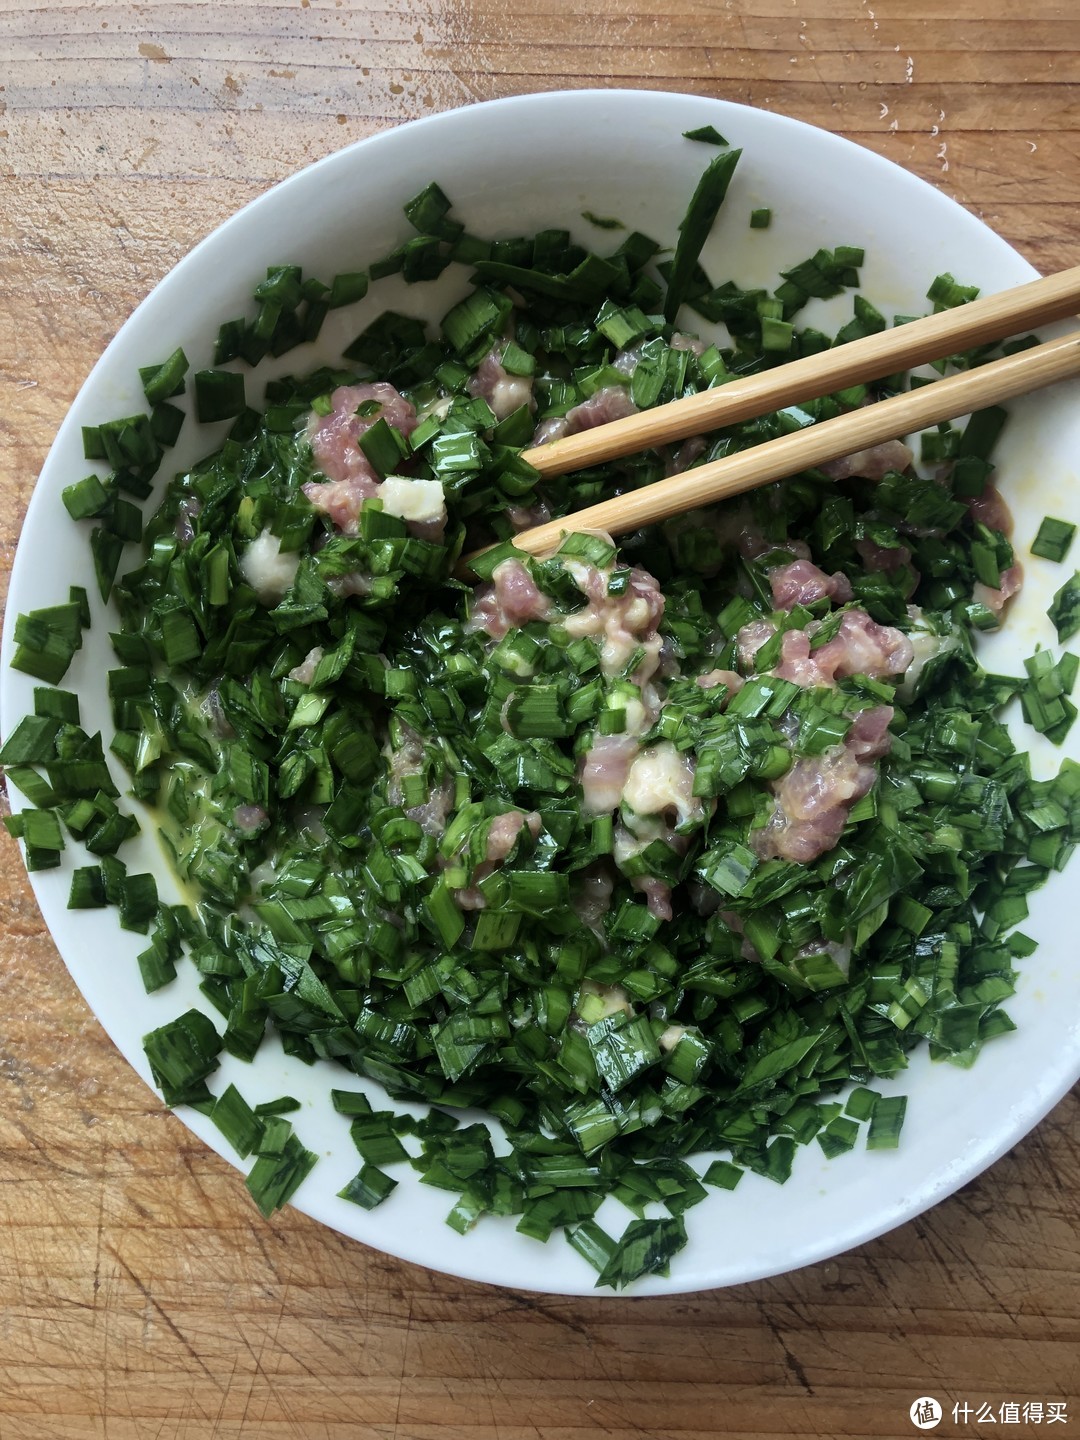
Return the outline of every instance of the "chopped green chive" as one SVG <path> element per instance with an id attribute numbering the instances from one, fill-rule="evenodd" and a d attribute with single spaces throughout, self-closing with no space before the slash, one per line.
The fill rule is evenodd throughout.
<path id="1" fill-rule="evenodd" d="M 204 370 L 196 373 L 194 379 L 196 414 L 200 423 L 210 423 L 237 416 L 245 409 L 245 384 L 242 374 L 220 370 Z"/>
<path id="2" fill-rule="evenodd" d="M 1076 530 L 1075 524 L 1045 516 L 1040 525 L 1039 530 L 1030 548 L 1032 554 L 1055 562 L 1061 562 L 1065 557 L 1072 543 Z"/>
<path id="3" fill-rule="evenodd" d="M 341 1190 L 337 1192 L 340 1197 L 369 1210 L 386 1200 L 399 1183 L 373 1164 L 365 1164 L 357 1175 Z"/>
<path id="4" fill-rule="evenodd" d="M 702 176 L 679 228 L 679 237 L 671 267 L 664 310 L 667 319 L 673 322 L 688 291 L 699 256 L 725 197 L 742 152 L 737 149 L 724 151 L 716 156 Z M 719 137 L 714 140 L 709 143 L 720 143 Z"/>
<path id="5" fill-rule="evenodd" d="M 189 367 L 189 363 L 182 349 L 177 348 L 161 366 L 153 366 L 140 370 L 140 375 L 146 400 L 152 407 L 183 392 L 184 386 L 184 377 Z"/>
<path id="6" fill-rule="evenodd" d="M 709 124 L 683 133 L 684 138 L 718 146 L 727 146 L 729 142 L 717 131 L 715 127 Z"/>
<path id="7" fill-rule="evenodd" d="M 1056 629 L 1059 643 L 1068 640 L 1080 630 L 1080 570 L 1072 575 L 1054 595 L 1051 605 L 1047 613 Z"/>
<path id="8" fill-rule="evenodd" d="M 266 1217 L 287 1203 L 316 1164 L 318 1156 L 305 1149 L 296 1135 L 290 1135 L 279 1154 L 259 1156 L 247 1177 L 246 1184 L 261 1213 Z"/>
<path id="9" fill-rule="evenodd" d="M 897 1149 L 906 1111 L 907 1099 L 903 1096 L 898 1097 L 884 1097 L 877 1102 L 868 1128 L 866 1144 L 868 1149 Z"/>

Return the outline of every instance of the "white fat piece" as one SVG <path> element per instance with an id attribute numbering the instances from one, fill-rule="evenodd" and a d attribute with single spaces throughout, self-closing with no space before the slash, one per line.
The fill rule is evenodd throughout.
<path id="1" fill-rule="evenodd" d="M 579 1010 L 586 1012 L 589 1024 L 621 1013 L 631 1017 L 633 1011 L 628 992 L 618 984 L 607 985 L 587 978 L 582 984 L 580 993 Z"/>
<path id="2" fill-rule="evenodd" d="M 658 1036 L 658 1046 L 664 1054 L 672 1052 L 687 1033 L 687 1027 L 677 1024 L 671 1024 Z"/>
<path id="3" fill-rule="evenodd" d="M 958 648 L 960 642 L 955 635 L 939 636 L 927 628 L 920 606 L 909 605 L 906 612 L 913 623 L 906 635 L 913 648 L 913 658 L 906 670 L 896 693 L 901 704 L 909 703 L 913 699 L 923 670 L 927 664 L 938 656 Z"/>
<path id="4" fill-rule="evenodd" d="M 701 813 L 701 800 L 693 796 L 694 768 L 692 759 L 678 751 L 672 742 L 664 741 L 647 748 L 632 762 L 622 794 L 622 803 L 639 815 L 657 815 L 669 810 L 676 810 L 680 824 Z"/>
<path id="5" fill-rule="evenodd" d="M 421 523 L 445 521 L 447 517 L 443 488 L 439 480 L 415 479 L 391 475 L 376 490 L 386 513 L 410 522 Z"/>
<path id="6" fill-rule="evenodd" d="M 246 548 L 239 561 L 240 570 L 245 580 L 252 588 L 261 604 L 271 606 L 278 604 L 292 585 L 299 565 L 299 554 L 294 552 L 281 552 L 279 538 L 273 535 L 269 529 L 265 529 Z"/>
<path id="7" fill-rule="evenodd" d="M 488 403 L 497 420 L 503 420 L 523 405 L 527 405 L 532 397 L 532 377 L 521 377 L 507 374 L 505 378 L 499 379 L 494 386 Z"/>
<path id="8" fill-rule="evenodd" d="M 959 647 L 959 640 L 954 635 L 938 636 L 926 631 L 912 631 L 908 635 L 914 653 L 912 661 L 905 671 L 901 684 L 897 688 L 897 698 L 902 703 L 908 703 L 914 698 L 917 686 L 923 670 L 928 663 L 942 654 Z"/>
<path id="9" fill-rule="evenodd" d="M 308 651 L 305 660 L 288 672 L 288 679 L 310 686 L 317 668 L 323 657 L 324 652 L 322 646 L 317 646 Z"/>
<path id="10" fill-rule="evenodd" d="M 454 396 L 446 396 L 434 399 L 417 411 L 417 420 L 421 421 L 431 417 L 442 419 L 446 417 L 453 403 Z"/>

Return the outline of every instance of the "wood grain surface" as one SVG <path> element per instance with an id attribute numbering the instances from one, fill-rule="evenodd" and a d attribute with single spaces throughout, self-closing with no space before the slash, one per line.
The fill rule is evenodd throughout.
<path id="1" fill-rule="evenodd" d="M 3 836 L 0 881 L 0 1440 L 173 1440 L 178 1437 L 338 1440 L 578 1440 L 582 1437 L 899 1436 L 915 1434 L 907 1409 L 917 1395 L 936 1395 L 947 1408 L 940 1434 L 1009 1434 L 999 1404 L 1066 1402 L 1066 1430 L 1080 1428 L 1080 1270 L 1076 1217 L 1080 1191 L 1080 1107 L 1074 1094 L 994 1169 L 919 1220 L 835 1260 L 771 1281 L 673 1300 L 555 1299 L 490 1289 L 421 1271 L 342 1239 L 292 1211 L 262 1223 L 234 1173 L 161 1108 L 98 1029 L 49 941 L 13 842 Z M 1044 271 L 1080 262 L 1080 7 L 1075 0 L 624 0 L 363 0 L 110 4 L 97 0 L 0 0 L 0 567 L 4 586 L 25 506 L 57 424 L 103 346 L 146 293 L 200 237 L 272 182 L 349 141 L 434 110 L 508 93 L 603 84 L 679 89 L 776 109 L 845 135 L 912 169 L 982 217 Z M 952 1423 L 954 1401 L 973 1407 L 968 1423 Z M 996 1423 L 974 1423 L 984 1403 Z"/>

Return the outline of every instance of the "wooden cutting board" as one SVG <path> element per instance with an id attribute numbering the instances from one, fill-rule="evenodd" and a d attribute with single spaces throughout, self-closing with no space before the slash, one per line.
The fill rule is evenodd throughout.
<path id="1" fill-rule="evenodd" d="M 561 1299 L 498 1291 L 424 1272 L 339 1238 L 292 1211 L 262 1222 L 233 1171 L 186 1132 L 129 1070 L 88 1013 L 47 937 L 12 841 L 0 838 L 0 1440 L 200 1440 L 204 1437 L 333 1440 L 575 1440 L 579 1437 L 908 1436 L 914 1399 L 934 1395 L 946 1409 L 941 1434 L 1029 1433 L 1057 1413 L 1080 1427 L 1077 1207 L 1080 1200 L 1080 1108 L 1074 1094 L 994 1169 L 926 1216 L 835 1260 L 775 1280 L 673 1300 Z M 516 92 L 604 84 L 679 89 L 776 109 L 848 136 L 919 173 L 986 220 L 1045 272 L 1080 260 L 1080 6 L 1064 0 L 699 0 L 698 5 L 476 0 L 129 3 L 65 0 L 33 7 L 0 0 L 0 570 L 4 587 L 26 502 L 57 424 L 102 348 L 137 303 L 198 238 L 275 180 L 349 141 L 436 109 Z"/>

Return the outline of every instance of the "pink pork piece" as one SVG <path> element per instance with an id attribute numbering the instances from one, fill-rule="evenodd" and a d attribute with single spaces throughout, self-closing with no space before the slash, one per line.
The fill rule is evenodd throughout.
<path id="1" fill-rule="evenodd" d="M 725 685 L 729 693 L 729 698 L 739 691 L 745 683 L 743 677 L 732 671 L 721 669 L 714 669 L 696 677 L 695 683 L 702 689 L 709 690 Z"/>
<path id="2" fill-rule="evenodd" d="M 533 377 L 514 375 L 507 371 L 501 362 L 502 346 L 497 346 L 488 353 L 466 385 L 468 393 L 475 398 L 482 398 L 489 406 L 497 421 L 503 420 L 521 406 L 526 405 L 530 411 L 535 411 L 536 403 L 533 397 Z"/>
<path id="3" fill-rule="evenodd" d="M 359 447 L 359 439 L 381 418 L 407 438 L 418 423 L 415 408 L 385 381 L 340 387 L 332 393 L 330 414 L 314 418 L 309 433 L 313 456 L 317 466 L 327 478 L 327 482 L 310 482 L 303 487 L 304 493 L 315 508 L 329 517 L 336 526 L 346 534 L 357 534 L 359 512 L 364 500 L 375 494 L 380 479 Z M 357 409 L 372 401 L 380 408 L 369 415 L 357 415 Z"/>
<path id="4" fill-rule="evenodd" d="M 834 684 L 832 674 L 818 664 L 816 655 L 811 653 L 811 638 L 804 630 L 785 631 L 782 638 L 780 661 L 772 673 L 778 677 L 792 682 L 805 688 L 826 687 Z"/>
<path id="5" fill-rule="evenodd" d="M 669 343 L 671 349 L 676 350 L 688 351 L 699 358 L 710 345 L 703 339 L 680 332 L 675 332 Z"/>
<path id="6" fill-rule="evenodd" d="M 878 625 L 861 609 L 845 611 L 838 634 L 812 653 L 810 635 L 803 631 L 787 631 L 783 636 L 780 662 L 772 674 L 805 687 L 834 685 L 837 680 L 861 673 L 878 680 L 903 675 L 915 656 L 909 638 L 896 628 Z"/>
<path id="7" fill-rule="evenodd" d="M 490 824 L 485 847 L 486 862 L 493 865 L 504 862 L 514 847 L 523 828 L 527 828 L 533 839 L 537 838 L 540 832 L 542 821 L 538 812 L 509 811 L 496 816 Z"/>
<path id="8" fill-rule="evenodd" d="M 406 777 L 422 773 L 424 766 L 424 745 L 420 736 L 407 725 L 403 730 L 401 746 L 389 755 L 389 771 L 387 785 L 387 796 L 391 804 L 402 805 L 404 798 L 403 782 Z M 420 825 L 425 834 L 438 838 L 442 836 L 453 803 L 455 788 L 452 778 L 447 775 L 430 792 L 426 802 L 405 808 L 405 814 Z"/>
<path id="9" fill-rule="evenodd" d="M 767 572 L 776 609 L 789 611 L 797 605 L 808 605 L 826 597 L 832 602 L 845 603 L 854 597 L 848 577 L 841 572 L 828 575 L 807 559 L 798 559 L 793 562 L 773 567 Z"/>
<path id="10" fill-rule="evenodd" d="M 578 433 L 638 413 L 638 408 L 632 400 L 626 387 L 622 385 L 605 386 L 566 413 L 570 433 Z"/>
<path id="11" fill-rule="evenodd" d="M 583 808 L 588 815 L 598 815 L 611 812 L 620 804 L 630 769 L 640 750 L 640 744 L 634 737 L 624 734 L 597 736 L 593 745 L 583 756 L 580 768 L 580 781 L 584 794 Z"/>
<path id="12" fill-rule="evenodd" d="M 511 628 L 520 628 L 531 621 L 545 618 L 550 610 L 550 600 L 538 588 L 523 563 L 509 558 L 495 567 L 492 576 L 492 583 L 477 589 L 468 622 L 469 630 L 484 630 L 495 640 L 501 640 Z"/>
<path id="13" fill-rule="evenodd" d="M 889 471 L 905 471 L 911 464 L 914 458 L 911 449 L 901 441 L 891 440 L 824 464 L 818 468 L 833 479 L 864 478 L 879 482 Z"/>
<path id="14" fill-rule="evenodd" d="M 530 505 L 514 505 L 507 508 L 506 514 L 516 533 L 546 523 L 551 517 L 549 509 L 543 501 L 538 501 Z"/>
<path id="15" fill-rule="evenodd" d="M 843 743 L 861 764 L 884 758 L 891 748 L 891 738 L 889 728 L 895 712 L 892 706 L 882 705 L 862 711 L 855 717 Z"/>
<path id="16" fill-rule="evenodd" d="M 269 817 L 265 809 L 257 805 L 239 805 L 233 811 L 233 822 L 237 829 L 246 834 L 253 834 L 267 822 Z"/>
<path id="17" fill-rule="evenodd" d="M 913 646 L 907 636 L 895 627 L 878 625 L 861 609 L 853 609 L 844 614 L 838 635 L 817 650 L 815 659 L 835 680 L 862 673 L 873 679 L 883 679 L 904 674 L 914 657 Z"/>
<path id="18" fill-rule="evenodd" d="M 671 902 L 671 885 L 653 876 L 639 876 L 633 878 L 631 882 L 632 889 L 645 896 L 648 912 L 655 918 L 669 922 L 673 917 Z"/>
<path id="19" fill-rule="evenodd" d="M 863 561 L 865 567 L 868 572 L 890 574 L 910 563 L 912 556 L 911 552 L 906 546 L 884 547 L 867 538 L 855 540 L 855 548 Z"/>
<path id="20" fill-rule="evenodd" d="M 601 645 L 601 667 L 605 675 L 619 674 L 639 646 L 645 653 L 633 675 L 633 682 L 644 688 L 658 670 L 663 642 L 657 629 L 664 613 L 664 597 L 655 578 L 641 567 L 632 568 L 625 593 L 613 596 L 608 593 L 608 573 L 590 565 L 579 567 L 574 574 L 575 583 L 590 603 L 565 618 L 564 626 L 573 638 L 595 637 Z"/>
<path id="21" fill-rule="evenodd" d="M 771 785 L 777 806 L 765 827 L 751 834 L 751 845 L 762 859 L 778 858 L 808 864 L 835 846 L 843 831 L 850 807 L 871 789 L 878 775 L 873 762 L 887 754 L 892 741 L 887 728 L 894 714 L 892 707 L 882 706 L 858 714 L 842 744 L 831 747 L 819 756 L 799 757 L 785 775 Z"/>
<path id="22" fill-rule="evenodd" d="M 1007 535 L 1011 533 L 1013 522 L 1009 507 L 1000 493 L 992 483 L 987 483 L 981 494 L 968 501 L 968 509 L 972 519 Z"/>
<path id="23" fill-rule="evenodd" d="M 968 502 L 969 513 L 974 521 L 1006 535 L 1011 533 L 1013 522 L 1009 507 L 1000 493 L 992 483 L 988 483 L 981 494 Z M 1023 572 L 1020 564 L 1015 564 L 1002 571 L 999 587 L 990 587 L 979 582 L 974 586 L 973 599 L 986 605 L 999 619 L 1008 601 L 1022 588 Z"/>
<path id="24" fill-rule="evenodd" d="M 707 442 L 704 436 L 694 436 L 687 439 L 673 451 L 668 452 L 665 462 L 665 475 L 669 477 L 686 471 L 691 468 L 707 449 Z"/>
<path id="25" fill-rule="evenodd" d="M 989 587 L 977 581 L 973 588 L 973 599 L 987 606 L 996 617 L 1000 618 L 1008 601 L 1022 588 L 1023 576 L 1022 566 L 1015 564 L 1001 572 L 1000 587 Z"/>
<path id="26" fill-rule="evenodd" d="M 578 405 L 573 407 L 563 417 L 550 417 L 540 423 L 533 436 L 533 445 L 540 445 L 638 413 L 638 408 L 632 400 L 626 387 L 621 385 L 611 385 L 603 388 Z"/>
<path id="27" fill-rule="evenodd" d="M 485 859 L 476 866 L 473 875 L 474 885 L 452 891 L 458 907 L 464 910 L 483 910 L 487 903 L 477 883 L 499 868 L 511 853 L 523 829 L 527 829 L 534 840 L 539 836 L 542 825 L 541 816 L 536 812 L 507 811 L 493 818 L 487 836 L 485 848 Z"/>

